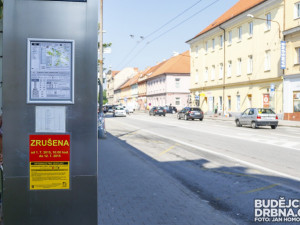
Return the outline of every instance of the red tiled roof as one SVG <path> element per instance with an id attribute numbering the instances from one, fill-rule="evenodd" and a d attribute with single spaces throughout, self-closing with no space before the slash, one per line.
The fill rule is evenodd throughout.
<path id="1" fill-rule="evenodd" d="M 196 36 L 189 40 L 187 41 L 190 41 L 209 31 L 218 26 L 231 19 L 248 10 L 268 0 L 239 0 L 236 4 L 227 11 L 221 16 L 212 23 L 198 34 Z"/>
<path id="2" fill-rule="evenodd" d="M 112 77 L 113 77 L 119 73 L 121 71 L 111 71 Z"/>
<path id="3" fill-rule="evenodd" d="M 130 79 L 123 85 L 119 88 L 121 89 L 125 89 L 123 88 L 130 87 L 132 85 L 137 83 L 140 73 L 137 74 Z"/>
<path id="4" fill-rule="evenodd" d="M 190 73 L 190 55 L 189 51 L 187 51 L 183 53 L 173 57 L 151 68 L 151 70 L 147 74 L 152 73 L 149 77 L 150 78 L 163 74 L 186 74 Z"/>

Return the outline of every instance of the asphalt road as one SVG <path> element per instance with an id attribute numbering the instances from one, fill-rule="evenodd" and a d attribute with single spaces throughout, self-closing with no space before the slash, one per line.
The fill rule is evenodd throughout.
<path id="1" fill-rule="evenodd" d="M 300 129 L 281 126 L 274 130 L 268 127 L 255 129 L 247 127 L 236 127 L 232 121 L 218 121 L 205 119 L 201 122 L 197 120 L 191 121 L 177 120 L 176 115 L 169 114 L 165 117 L 152 116 L 142 113 L 137 113 L 123 118 L 115 118 L 108 114 L 106 118 L 106 128 L 108 132 L 121 140 L 134 147 L 139 155 L 154 164 L 158 168 L 171 175 L 178 182 L 194 193 L 200 199 L 206 201 L 217 210 L 246 224 L 254 223 L 254 199 L 278 199 L 282 196 L 286 199 L 299 199 L 300 185 L 300 138 Z"/>

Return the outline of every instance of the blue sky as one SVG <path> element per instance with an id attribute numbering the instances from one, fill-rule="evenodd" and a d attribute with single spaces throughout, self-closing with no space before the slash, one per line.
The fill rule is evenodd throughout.
<path id="1" fill-rule="evenodd" d="M 148 66 L 153 66 L 162 61 L 171 57 L 174 51 L 180 53 L 189 49 L 189 45 L 184 42 L 192 38 L 225 12 L 239 0 L 190 0 L 186 1 L 178 0 L 104 0 L 104 24 L 103 28 L 106 32 L 103 36 L 105 43 L 112 43 L 111 54 L 104 54 L 104 67 L 114 70 L 121 70 L 126 67 L 136 67 L 140 70 L 144 70 Z M 155 33 L 150 34 L 193 5 L 195 6 Z M 143 41 L 140 36 L 144 37 Z M 182 23 L 185 19 L 186 22 Z"/>

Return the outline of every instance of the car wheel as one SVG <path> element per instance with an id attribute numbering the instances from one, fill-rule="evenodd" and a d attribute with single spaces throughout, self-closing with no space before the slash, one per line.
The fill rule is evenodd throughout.
<path id="1" fill-rule="evenodd" d="M 184 117 L 185 120 L 188 120 L 188 118 L 186 114 Z"/>
<path id="2" fill-rule="evenodd" d="M 166 116 L 164 113 L 163 116 Z"/>
<path id="3" fill-rule="evenodd" d="M 192 120 L 194 120 L 193 117 Z"/>
<path id="4" fill-rule="evenodd" d="M 258 128 L 257 127 L 257 125 L 255 121 L 254 120 L 251 124 L 251 127 L 254 129 Z"/>
<path id="5" fill-rule="evenodd" d="M 242 125 L 239 120 L 234 121 L 236 122 L 236 126 L 238 127 L 242 127 Z"/>
<path id="6" fill-rule="evenodd" d="M 200 118 L 199 121 L 203 121 L 203 118 Z"/>
<path id="7" fill-rule="evenodd" d="M 179 113 L 177 116 L 178 120 L 180 120 L 181 119 Z"/>
<path id="8" fill-rule="evenodd" d="M 277 127 L 277 125 L 271 125 L 272 130 L 273 129 L 276 129 Z"/>

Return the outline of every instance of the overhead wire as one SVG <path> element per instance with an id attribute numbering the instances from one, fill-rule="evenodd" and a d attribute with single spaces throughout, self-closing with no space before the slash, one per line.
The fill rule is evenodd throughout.
<path id="1" fill-rule="evenodd" d="M 172 22 L 180 16 L 182 15 L 189 10 L 194 7 L 202 1 L 204 0 L 200 0 L 198 1 L 194 4 L 183 11 L 177 15 L 161 26 L 149 34 L 144 37 L 147 38 L 151 36 L 155 33 L 156 33 L 164 27 Z"/>
<path id="2" fill-rule="evenodd" d="M 179 26 L 192 18 L 202 12 L 210 7 L 220 1 L 221 0 L 215 0 L 215 1 L 211 3 L 197 12 L 195 13 L 194 14 L 183 21 L 174 26 L 158 36 L 147 42 L 143 48 L 127 62 L 125 63 L 127 64 L 131 63 L 147 46 L 164 35 L 168 33 L 173 30 Z"/>
<path id="3" fill-rule="evenodd" d="M 195 13 L 194 14 L 183 21 L 174 26 L 158 36 L 154 38 L 150 41 L 148 42 L 151 43 L 156 40 L 158 39 L 167 33 L 171 31 L 179 26 L 192 18 L 202 12 L 216 3 L 220 1 L 221 0 L 215 0 L 215 1 L 205 7 L 199 11 Z"/>
<path id="4" fill-rule="evenodd" d="M 167 25 L 169 24 L 182 15 L 194 7 L 202 1 L 204 0 L 200 0 L 198 1 L 189 7 L 185 9 L 185 10 L 178 14 L 174 17 L 158 28 L 144 37 L 141 41 L 137 42 L 129 52 L 118 65 L 119 66 L 125 64 L 121 62 L 123 62 L 130 56 L 139 45 L 141 43 L 146 39 L 148 38 L 159 31 Z"/>

